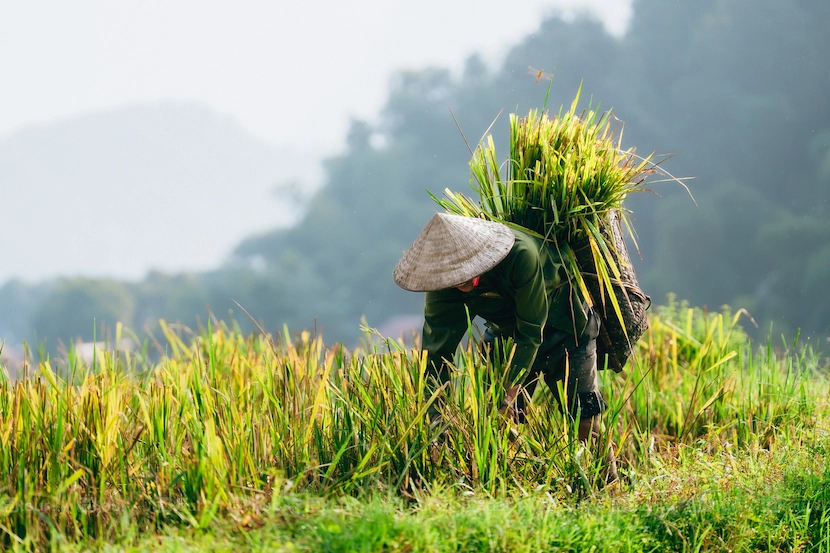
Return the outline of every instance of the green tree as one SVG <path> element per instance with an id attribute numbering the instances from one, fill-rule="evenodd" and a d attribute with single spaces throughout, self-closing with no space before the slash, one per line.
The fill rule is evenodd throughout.
<path id="1" fill-rule="evenodd" d="M 529 65 L 555 74 L 547 107 L 554 109 L 569 102 L 582 81 L 584 105 L 600 103 L 626 122 L 623 147 L 637 146 L 639 153 L 676 153 L 662 165 L 676 176 L 695 176 L 690 185 L 699 206 L 691 201 L 683 188 L 670 182 L 652 185 L 660 197 L 644 193 L 630 199 L 643 260 L 635 259 L 642 286 L 658 301 L 671 291 L 697 305 L 747 307 L 765 331 L 771 320 L 788 332 L 800 326 L 812 333 L 830 333 L 830 305 L 823 288 L 830 279 L 830 112 L 826 90 L 830 89 L 830 36 L 823 27 L 830 17 L 830 4 L 807 0 L 773 1 L 704 0 L 696 3 L 637 0 L 629 32 L 619 39 L 608 35 L 598 23 L 583 19 L 568 23 L 552 17 L 528 37 L 519 37 L 500 65 L 491 71 L 478 56 L 469 57 L 460 76 L 441 68 L 402 72 L 395 78 L 376 124 L 353 121 L 345 150 L 325 163 L 325 184 L 308 205 L 306 217 L 296 227 L 253 236 L 241 243 L 229 265 L 201 275 L 152 275 L 125 293 L 132 301 L 95 303 L 94 294 L 113 295 L 106 287 L 83 286 L 92 296 L 69 307 L 66 290 L 42 302 L 34 319 L 40 334 L 67 336 L 79 333 L 70 312 L 91 330 L 91 317 L 111 319 L 118 304 L 119 319 L 152 326 L 158 317 L 192 322 L 209 308 L 221 318 L 231 311 L 245 328 L 253 328 L 232 301 L 236 300 L 267 327 L 322 328 L 328 340 L 355 340 L 362 314 L 375 326 L 392 314 L 420 312 L 422 297 L 396 289 L 390 276 L 395 263 L 437 207 L 424 191 L 467 190 L 469 153 L 447 109 L 451 108 L 473 148 L 500 110 L 522 112 L 542 105 L 548 83 L 529 74 Z M 498 141 L 507 138 L 506 116 L 492 126 Z"/>
<path id="2" fill-rule="evenodd" d="M 126 283 L 113 280 L 100 280 L 84 278 L 75 278 L 59 281 L 53 291 L 49 293 L 33 314 L 33 324 L 39 339 L 47 339 L 54 348 L 58 339 L 62 341 L 72 340 L 91 341 L 96 331 L 98 340 L 105 338 L 104 328 L 112 329 L 116 323 L 121 322 L 128 326 L 132 326 L 135 307 L 135 299 Z"/>

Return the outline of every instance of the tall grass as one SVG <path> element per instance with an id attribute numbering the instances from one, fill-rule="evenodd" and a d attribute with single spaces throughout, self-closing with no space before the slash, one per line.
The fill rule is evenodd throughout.
<path id="1" fill-rule="evenodd" d="M 598 448 L 586 449 L 575 438 L 575 423 L 559 413 L 543 385 L 537 392 L 527 424 L 517 431 L 494 407 L 501 404 L 503 366 L 491 366 L 471 344 L 458 352 L 452 378 L 447 387 L 432 394 L 425 378 L 425 357 L 394 342 L 351 351 L 341 347 L 325 348 L 321 337 L 307 333 L 245 336 L 223 324 L 192 333 L 163 324 L 170 355 L 152 366 L 128 352 L 97 351 L 95 361 L 87 366 L 71 352 L 65 361 L 43 360 L 30 378 L 16 382 L 0 376 L 0 539 L 4 545 L 42 545 L 54 540 L 117 535 L 126 527 L 153 529 L 168 523 L 206 529 L 217 517 L 253 516 L 292 489 L 319 494 L 361 495 L 381 492 L 416 498 L 426 486 L 454 486 L 498 494 L 517 489 L 542 487 L 552 494 L 596 493 L 606 448 L 615 447 L 628 470 L 640 470 L 662 448 L 703 439 L 772 448 L 782 435 L 797 433 L 812 424 L 827 391 L 826 382 L 814 373 L 819 358 L 804 349 L 782 352 L 752 346 L 730 312 L 708 313 L 673 303 L 657 311 L 628 373 L 602 375 L 610 408 L 604 418 L 605 436 Z M 431 425 L 427 412 L 432 404 L 442 415 L 440 423 Z"/>
<path id="2" fill-rule="evenodd" d="M 763 347 L 755 346 L 738 324 L 745 312 L 732 313 L 728 308 L 715 314 L 672 301 L 667 306 L 658 308 L 651 318 L 650 327 L 639 343 L 639 355 L 631 362 L 624 378 L 607 374 L 613 408 L 625 429 L 620 436 L 629 440 L 623 449 L 631 458 L 639 447 L 653 447 L 654 442 L 689 443 L 704 438 L 710 443 L 730 444 L 739 447 L 755 447 L 770 448 L 776 440 L 813 424 L 817 413 L 826 407 L 824 392 L 827 388 L 826 371 L 820 370 L 821 360 L 808 346 L 798 347 L 798 342 L 776 349 L 769 340 Z"/>

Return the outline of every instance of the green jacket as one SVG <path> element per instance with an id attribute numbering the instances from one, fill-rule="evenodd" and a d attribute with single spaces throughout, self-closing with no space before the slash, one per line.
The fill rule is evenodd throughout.
<path id="1" fill-rule="evenodd" d="M 587 314 L 576 290 L 568 281 L 564 266 L 555 248 L 548 246 L 541 240 L 514 229 L 516 240 L 510 252 L 496 267 L 481 276 L 479 286 L 467 293 L 454 288 L 426 293 L 422 346 L 428 353 L 429 362 L 438 368 L 444 359 L 451 360 L 460 341 L 468 328 L 467 309 L 471 320 L 476 316 L 483 318 L 487 327 L 494 334 L 513 338 L 516 348 L 511 367 L 511 381 L 515 382 L 520 374 L 527 374 L 543 341 L 543 331 L 546 326 L 565 332 L 581 333 L 587 322 Z"/>

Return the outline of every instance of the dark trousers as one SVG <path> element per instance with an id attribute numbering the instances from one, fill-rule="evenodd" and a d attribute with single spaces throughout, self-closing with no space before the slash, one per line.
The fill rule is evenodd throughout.
<path id="1" fill-rule="evenodd" d="M 583 419 L 596 415 L 604 411 L 606 406 L 598 386 L 596 340 L 599 333 L 600 319 L 591 309 L 586 327 L 580 335 L 576 337 L 571 333 L 546 328 L 543 337 L 543 342 L 537 353 L 536 359 L 522 383 L 522 389 L 517 397 L 514 408 L 518 423 L 523 423 L 526 419 L 527 402 L 534 392 L 540 380 L 544 379 L 561 409 L 567 405 L 568 412 L 575 417 L 578 411 Z M 487 350 L 492 359 L 493 352 L 502 351 L 504 337 L 487 330 L 484 335 L 483 344 L 488 345 Z M 562 397 L 563 390 L 566 397 Z"/>

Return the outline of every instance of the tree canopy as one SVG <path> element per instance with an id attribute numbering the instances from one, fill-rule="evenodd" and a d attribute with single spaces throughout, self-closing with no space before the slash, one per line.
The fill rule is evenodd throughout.
<path id="1" fill-rule="evenodd" d="M 469 57 L 460 75 L 437 67 L 399 73 L 391 84 L 388 99 L 376 124 L 353 120 L 344 152 L 325 163 L 326 182 L 309 204 L 306 217 L 295 227 L 251 237 L 239 244 L 233 261 L 211 273 L 189 276 L 150 275 L 144 282 L 128 286 L 133 300 L 124 302 L 126 322 L 139 328 L 161 317 L 191 322 L 209 306 L 220 316 L 235 308 L 234 299 L 268 327 L 310 328 L 316 322 L 330 340 L 354 340 L 362 315 L 374 326 L 395 314 L 420 312 L 423 297 L 397 289 L 390 276 L 395 263 L 437 208 L 425 191 L 468 190 L 470 154 L 447 108 L 451 109 L 473 148 L 500 110 L 523 112 L 543 104 L 547 82 L 529 73 L 530 66 L 554 73 L 548 109 L 570 103 L 581 81 L 584 99 L 611 109 L 625 123 L 623 147 L 636 146 L 639 153 L 672 153 L 662 166 L 678 177 L 695 177 L 688 183 L 698 205 L 674 182 L 653 183 L 651 193 L 629 198 L 643 259 L 635 261 L 642 286 L 657 302 L 672 292 L 696 305 L 745 307 L 765 330 L 772 321 L 778 331 L 792 333 L 797 327 L 826 337 L 830 331 L 830 297 L 823 291 L 830 279 L 830 110 L 828 106 L 830 37 L 823 26 L 830 18 L 830 4 L 806 0 L 788 2 L 713 0 L 691 3 L 638 0 L 629 30 L 621 39 L 611 36 L 597 23 L 583 18 L 570 23 L 551 17 L 530 36 L 518 38 L 498 67 L 489 68 L 479 56 Z M 86 283 L 66 281 L 44 294 L 35 320 L 59 324 L 74 288 Z M 494 136 L 507 138 L 506 116 L 493 125 Z M 69 324 L 62 330 L 50 325 L 49 333 L 76 332 Z M 114 294 L 112 285 L 100 293 Z"/>

